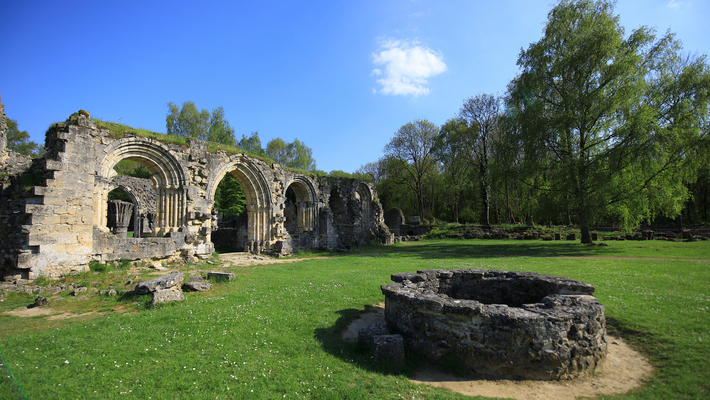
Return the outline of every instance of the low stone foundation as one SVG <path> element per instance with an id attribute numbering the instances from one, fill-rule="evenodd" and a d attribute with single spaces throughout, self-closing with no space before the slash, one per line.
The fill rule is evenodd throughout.
<path id="1" fill-rule="evenodd" d="M 607 347 L 604 308 L 593 295 L 594 289 L 591 285 L 571 279 L 535 273 L 473 270 L 431 270 L 392 275 L 393 283 L 380 288 L 385 296 L 385 319 L 390 330 L 403 336 L 406 350 L 418 353 L 433 361 L 441 361 L 446 358 L 455 363 L 460 363 L 471 373 L 495 378 L 547 380 L 571 379 L 591 373 L 606 356 Z"/>

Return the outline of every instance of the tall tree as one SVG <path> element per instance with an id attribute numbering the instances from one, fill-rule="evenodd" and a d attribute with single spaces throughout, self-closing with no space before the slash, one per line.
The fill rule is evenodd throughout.
<path id="1" fill-rule="evenodd" d="M 459 117 L 467 120 L 471 128 L 465 137 L 472 152 L 471 157 L 473 162 L 478 166 L 480 186 L 483 205 L 484 220 L 486 224 L 490 223 L 491 180 L 490 173 L 490 160 L 492 149 L 492 143 L 498 132 L 498 121 L 501 113 L 500 100 L 497 96 L 486 94 L 480 94 L 466 100 L 459 112 Z"/>
<path id="2" fill-rule="evenodd" d="M 383 160 L 379 160 L 375 162 L 370 162 L 363 165 L 355 171 L 353 175 L 357 176 L 360 179 L 368 181 L 376 185 L 381 182 L 384 177 L 385 172 L 384 169 L 384 164 Z"/>
<path id="3" fill-rule="evenodd" d="M 239 215 L 245 210 L 246 202 L 245 195 L 242 188 L 237 179 L 230 174 L 227 174 L 218 185 L 215 192 L 215 208 L 224 215 L 229 216 L 234 216 Z"/>
<path id="4" fill-rule="evenodd" d="M 396 132 L 384 149 L 385 156 L 396 161 L 388 163 L 390 172 L 393 178 L 407 184 L 416 196 L 420 220 L 424 221 L 424 198 L 426 174 L 434 167 L 435 160 L 432 154 L 433 145 L 439 130 L 436 125 L 427 120 L 415 120 L 404 125 Z"/>
<path id="5" fill-rule="evenodd" d="M 468 177 L 471 164 L 469 158 L 468 142 L 467 137 L 470 129 L 465 119 L 450 119 L 441 127 L 440 132 L 434 143 L 433 154 L 436 159 L 441 163 L 451 183 L 453 214 L 454 222 L 459 223 L 459 208 L 461 195 L 467 185 Z"/>
<path id="6" fill-rule="evenodd" d="M 166 123 L 167 133 L 182 136 L 191 137 L 207 141 L 211 141 L 228 145 L 235 145 L 234 130 L 229 123 L 224 117 L 224 110 L 220 106 L 211 113 L 203 108 L 200 112 L 192 101 L 185 101 L 180 108 L 173 102 L 168 102 L 168 112 L 166 116 Z"/>
<path id="7" fill-rule="evenodd" d="M 229 122 L 225 117 L 224 109 L 220 106 L 212 111 L 211 117 L 209 123 L 208 140 L 214 142 L 230 145 L 234 145 L 235 141 L 234 130 L 229 123 Z"/>
<path id="8" fill-rule="evenodd" d="M 36 158 L 41 157 L 44 152 L 44 148 L 39 146 L 38 144 L 30 140 L 30 136 L 27 131 L 20 131 L 17 121 L 12 119 L 6 119 L 7 129 L 6 133 L 7 143 L 7 149 L 18 153 Z"/>
<path id="9" fill-rule="evenodd" d="M 268 141 L 265 154 L 278 163 L 291 168 L 312 171 L 316 171 L 316 162 L 312 155 L 312 149 L 296 138 L 293 142 L 287 143 L 282 139 L 278 137 Z"/>
<path id="10" fill-rule="evenodd" d="M 256 132 L 251 132 L 250 136 L 248 137 L 242 133 L 242 137 L 238 143 L 238 147 L 243 150 L 254 155 L 262 156 L 266 156 L 266 153 L 262 147 L 258 132 L 254 131 Z"/>
<path id="11" fill-rule="evenodd" d="M 611 204 L 628 200 L 630 196 L 651 185 L 680 164 L 675 156 L 684 153 L 683 148 L 675 147 L 669 160 L 663 148 L 681 127 L 671 127 L 669 131 L 654 122 L 654 104 L 644 97 L 649 93 L 647 80 L 655 70 L 654 62 L 662 57 L 672 44 L 672 35 L 668 34 L 656 42 L 652 31 L 643 26 L 625 38 L 618 16 L 613 15 L 613 2 L 588 0 L 570 1 L 565 0 L 558 3 L 549 14 L 543 38 L 520 53 L 518 63 L 523 72 L 510 84 L 509 103 L 515 105 L 526 159 L 537 163 L 537 168 L 547 171 L 549 189 L 564 193 L 556 198 L 569 198 L 581 229 L 583 243 L 591 242 L 589 227 Z M 696 75 L 695 83 L 682 90 L 698 89 L 699 82 Z M 697 138 L 697 130 L 691 129 L 686 133 Z M 691 143 L 689 138 L 682 146 Z"/>

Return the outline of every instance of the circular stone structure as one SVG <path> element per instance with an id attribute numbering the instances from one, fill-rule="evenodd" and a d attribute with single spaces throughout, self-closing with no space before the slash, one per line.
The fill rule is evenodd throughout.
<path id="1" fill-rule="evenodd" d="M 605 357 L 607 350 L 604 308 L 593 295 L 594 286 L 572 279 L 527 272 L 511 272 L 477 269 L 453 270 L 429 270 L 391 275 L 394 283 L 381 287 L 385 299 L 385 318 L 390 332 L 403 335 L 406 350 L 422 355 L 430 360 L 465 368 L 467 372 L 481 376 L 510 379 L 555 380 L 571 379 L 591 373 Z"/>

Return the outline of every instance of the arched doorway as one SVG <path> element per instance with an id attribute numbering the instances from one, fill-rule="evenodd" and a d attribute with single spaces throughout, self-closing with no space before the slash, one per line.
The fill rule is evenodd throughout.
<path id="1" fill-rule="evenodd" d="M 315 231 L 317 227 L 318 204 L 314 189 L 310 183 L 302 179 L 295 179 L 288 187 L 285 194 L 284 211 L 284 224 L 285 228 L 291 236 L 307 233 L 311 233 Z"/>
<path id="2" fill-rule="evenodd" d="M 271 226 L 272 213 L 271 206 L 271 191 L 265 178 L 254 160 L 241 154 L 237 154 L 230 157 L 228 162 L 214 169 L 210 173 L 207 188 L 207 199 L 210 211 L 214 208 L 217 188 L 227 174 L 231 175 L 239 184 L 244 195 L 246 214 L 246 226 L 245 251 L 257 252 L 269 245 L 272 237 Z M 211 232 L 209 239 L 211 241 Z"/>
<path id="3" fill-rule="evenodd" d="M 156 194 L 156 199 L 154 228 L 151 233 L 152 236 L 160 236 L 177 231 L 186 224 L 186 172 L 179 163 L 162 144 L 156 141 L 137 137 L 130 137 L 115 141 L 104 150 L 106 155 L 100 160 L 97 168 L 94 189 L 94 226 L 104 228 L 107 217 L 108 207 L 108 193 L 112 189 L 111 179 L 119 174 L 113 167 L 122 160 L 130 160 L 143 166 L 151 174 L 150 179 Z"/>
<path id="4" fill-rule="evenodd" d="M 361 226 L 365 227 L 370 224 L 372 203 L 372 197 L 371 192 L 367 185 L 361 183 L 358 187 L 356 191 L 356 200 L 359 202 L 361 210 Z"/>

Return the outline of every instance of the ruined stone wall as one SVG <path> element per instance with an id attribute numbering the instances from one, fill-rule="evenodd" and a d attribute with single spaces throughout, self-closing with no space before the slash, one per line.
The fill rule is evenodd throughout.
<path id="1" fill-rule="evenodd" d="M 431 361 L 449 360 L 458 362 L 471 373 L 502 379 L 524 379 L 549 380 L 570 379 L 591 374 L 607 355 L 605 308 L 593 296 L 594 289 L 591 285 L 566 278 L 527 272 L 489 271 L 480 269 L 456 270 L 430 270 L 392 275 L 393 284 L 381 287 L 385 299 L 385 318 L 390 331 L 402 334 L 407 350 L 423 355 Z"/>
<path id="2" fill-rule="evenodd" d="M 11 233 L 0 238 L 0 258 L 5 276 L 31 278 L 41 275 L 56 276 L 69 272 L 85 270 L 90 259 L 107 260 L 182 257 L 189 259 L 210 256 L 214 250 L 211 231 L 216 228 L 216 218 L 213 210 L 216 187 L 228 172 L 241 183 L 247 202 L 246 251 L 284 256 L 299 248 L 333 249 L 339 246 L 352 246 L 374 241 L 391 244 L 392 236 L 384 225 L 382 208 L 372 185 L 355 179 L 323 178 L 297 173 L 242 153 L 230 154 L 224 151 L 208 152 L 206 142 L 189 139 L 186 144 L 164 142 L 154 139 L 127 135 L 112 137 L 108 131 L 98 128 L 83 110 L 47 131 L 44 158 L 33 161 L 26 173 L 12 176 L 2 187 L 0 210 L 0 227 Z M 116 187 L 122 187 L 131 195 L 140 214 L 152 213 L 152 223 L 141 229 L 140 238 L 124 238 L 113 236 L 106 226 L 108 192 Z M 141 163 L 154 175 L 148 180 L 118 176 L 113 167 L 124 158 Z M 331 202 L 331 196 L 337 197 L 337 202 Z"/>

